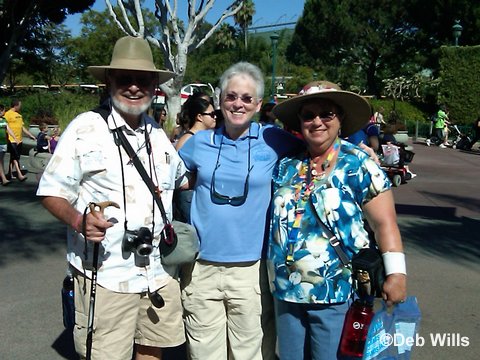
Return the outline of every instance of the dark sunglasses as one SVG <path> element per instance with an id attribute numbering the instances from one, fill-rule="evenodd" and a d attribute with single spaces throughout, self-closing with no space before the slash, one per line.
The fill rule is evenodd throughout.
<path id="1" fill-rule="evenodd" d="M 213 112 L 205 112 L 201 113 L 201 115 L 208 116 L 213 117 L 211 118 L 216 118 L 217 116 L 215 111 L 211 111 Z"/>
<path id="2" fill-rule="evenodd" d="M 306 111 L 299 114 L 299 118 L 304 122 L 309 122 L 313 121 L 316 117 L 319 117 L 322 122 L 328 122 L 334 119 L 337 115 L 337 114 L 331 111 L 324 111 L 319 113 L 315 113 L 311 111 Z"/>
<path id="3" fill-rule="evenodd" d="M 249 133 L 248 156 L 248 170 L 246 178 L 244 184 L 244 188 L 242 196 L 229 196 L 218 193 L 215 189 L 215 175 L 217 170 L 220 166 L 220 156 L 223 143 L 223 134 L 219 149 L 216 164 L 212 175 L 210 191 L 211 197 L 213 203 L 219 205 L 226 205 L 239 206 L 245 203 L 248 193 L 249 187 L 248 182 L 250 173 L 254 166 L 250 166 L 250 154 L 251 148 L 250 139 L 250 135 Z"/>
<path id="4" fill-rule="evenodd" d="M 153 83 L 154 77 L 146 75 L 139 75 L 135 76 L 131 75 L 122 75 L 114 77 L 116 84 L 121 87 L 126 86 L 132 85 L 134 84 L 140 87 L 147 87 L 149 86 Z"/>
<path id="5" fill-rule="evenodd" d="M 252 104 L 254 101 L 254 97 L 247 95 L 245 95 L 241 96 L 229 93 L 225 95 L 224 100 L 226 102 L 233 102 L 239 99 L 245 104 Z"/>

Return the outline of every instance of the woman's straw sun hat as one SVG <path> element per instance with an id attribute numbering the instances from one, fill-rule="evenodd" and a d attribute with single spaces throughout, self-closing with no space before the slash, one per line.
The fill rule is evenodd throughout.
<path id="1" fill-rule="evenodd" d="M 348 136 L 363 128 L 368 122 L 371 116 L 371 107 L 367 100 L 361 96 L 352 92 L 344 91 L 336 84 L 326 81 L 316 81 L 308 84 L 303 88 L 297 96 L 286 100 L 274 107 L 273 112 L 278 119 L 288 128 L 300 132 L 300 121 L 298 115 L 300 110 L 305 102 L 317 99 L 326 99 L 331 101 L 341 108 L 344 114 L 341 124 L 341 136 Z"/>

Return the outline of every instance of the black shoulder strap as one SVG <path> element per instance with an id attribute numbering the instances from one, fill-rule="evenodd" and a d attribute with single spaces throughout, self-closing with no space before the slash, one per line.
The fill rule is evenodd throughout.
<path id="1" fill-rule="evenodd" d="M 127 153 L 130 159 L 133 163 L 152 195 L 160 210 L 162 218 L 164 225 L 170 224 L 168 219 L 160 196 L 158 187 L 154 184 L 137 155 L 126 138 L 123 132 L 124 127 L 120 127 L 112 130 L 114 136 L 115 142 L 117 146 L 122 145 Z M 91 111 L 99 113 L 106 122 L 111 111 L 108 102 L 106 102 Z"/>
<path id="2" fill-rule="evenodd" d="M 329 239 L 328 240 L 331 245 L 335 251 L 341 262 L 346 267 L 350 262 L 350 260 L 344 251 L 342 247 L 341 243 L 333 232 L 323 223 L 318 214 L 313 203 L 312 197 L 310 195 L 309 200 L 309 204 L 312 208 L 312 211 L 318 223 Z"/>
<path id="3" fill-rule="evenodd" d="M 110 115 L 111 111 L 111 105 L 110 100 L 106 100 L 108 101 L 104 101 L 101 105 L 100 104 L 97 108 L 90 110 L 97 113 L 101 115 L 103 119 L 107 122 L 108 116 Z"/>

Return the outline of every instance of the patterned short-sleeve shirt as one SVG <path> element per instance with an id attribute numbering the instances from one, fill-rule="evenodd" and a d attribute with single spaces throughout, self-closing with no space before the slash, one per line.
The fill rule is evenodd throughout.
<path id="1" fill-rule="evenodd" d="M 116 292 L 134 293 L 157 289 L 168 282 L 169 275 L 160 262 L 159 241 L 163 223 L 159 209 L 155 204 L 151 194 L 123 147 L 117 146 L 110 130 L 124 126 L 124 134 L 154 182 L 161 189 L 161 197 L 168 217 L 171 218 L 173 191 L 185 172 L 185 167 L 165 133 L 151 118 L 144 116 L 138 128 L 134 130 L 125 123 L 120 114 L 113 109 L 107 123 L 98 113 L 88 112 L 81 114 L 71 122 L 62 135 L 56 149 L 43 174 L 36 195 L 59 197 L 65 199 L 82 214 L 90 202 L 115 201 L 121 208 L 107 207 L 104 212 L 106 219 L 114 219 L 114 226 L 106 230 L 105 238 L 101 243 L 98 277 L 98 283 L 102 286 Z M 88 241 L 86 250 L 84 237 L 69 227 L 67 237 L 68 254 L 67 258 L 74 267 L 90 276 L 93 244 Z M 153 251 L 147 261 L 135 258 L 134 254 L 123 249 L 122 244 L 125 233 L 125 225 L 129 231 L 137 231 L 143 226 L 153 231 Z M 149 132 L 150 156 L 147 151 L 147 138 L 144 131 Z"/>
<path id="2" fill-rule="evenodd" d="M 275 297 L 281 300 L 298 303 L 340 303 L 349 300 L 352 288 L 351 271 L 342 265 L 335 251 L 328 241 L 328 237 L 319 225 L 315 211 L 321 220 L 339 239 L 346 254 L 350 257 L 360 249 L 369 246 L 368 234 L 364 228 L 362 205 L 384 191 L 390 189 L 390 182 L 381 168 L 362 151 L 353 145 L 342 140 L 337 160 L 333 169 L 327 178 L 314 182 L 311 200 L 307 200 L 302 191 L 305 185 L 309 159 L 305 154 L 294 158 L 286 158 L 279 162 L 278 170 L 273 176 L 274 188 L 268 258 L 268 268 L 272 291 Z M 294 264 L 285 265 L 289 242 L 294 245 Z"/>

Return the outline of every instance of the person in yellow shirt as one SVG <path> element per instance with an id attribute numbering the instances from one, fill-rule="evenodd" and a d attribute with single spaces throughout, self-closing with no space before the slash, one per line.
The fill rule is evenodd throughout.
<path id="1" fill-rule="evenodd" d="M 15 136 L 8 125 L 8 124 L 4 117 L 5 111 L 5 107 L 0 104 L 0 179 L 4 187 L 10 183 L 6 177 L 4 169 L 4 156 L 7 150 L 8 139 L 8 135 L 12 136 L 15 140 Z"/>
<path id="2" fill-rule="evenodd" d="M 12 99 L 11 108 L 6 112 L 4 116 L 7 121 L 10 128 L 15 136 L 13 138 L 9 133 L 8 142 L 8 150 L 10 154 L 10 159 L 9 174 L 12 179 L 13 175 L 12 172 L 16 170 L 18 180 L 23 181 L 27 179 L 22 173 L 20 169 L 20 163 L 19 163 L 22 150 L 23 132 L 32 139 L 36 140 L 35 136 L 25 128 L 23 118 L 19 112 L 22 104 L 18 99 Z"/>

